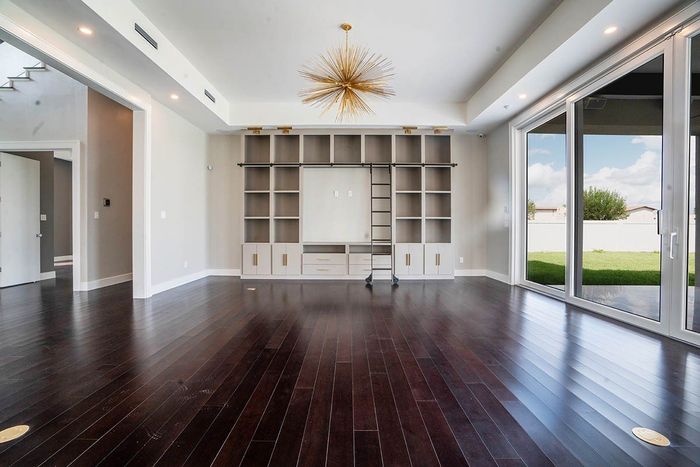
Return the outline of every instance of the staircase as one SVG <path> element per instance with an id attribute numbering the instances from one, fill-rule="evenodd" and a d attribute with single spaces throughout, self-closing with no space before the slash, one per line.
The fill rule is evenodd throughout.
<path id="1" fill-rule="evenodd" d="M 0 91 L 16 91 L 15 82 L 31 81 L 31 73 L 38 72 L 44 72 L 48 70 L 46 66 L 43 62 L 39 62 L 31 66 L 23 67 L 23 69 L 18 75 L 14 76 L 7 76 L 7 80 L 4 84 L 0 85 Z"/>
<path id="2" fill-rule="evenodd" d="M 365 280 L 370 287 L 373 283 L 374 276 L 376 271 L 389 271 L 392 285 L 398 286 L 398 279 L 394 273 L 393 236 L 392 223 L 392 205 L 391 201 L 392 185 L 391 165 L 384 166 L 370 166 L 370 199 L 371 207 L 370 238 L 371 270 L 370 274 Z M 382 264 L 375 264 L 375 259 L 380 256 L 390 256 L 390 265 Z"/>

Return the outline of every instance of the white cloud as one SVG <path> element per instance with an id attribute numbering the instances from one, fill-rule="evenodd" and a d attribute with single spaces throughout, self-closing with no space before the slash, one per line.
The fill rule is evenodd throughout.
<path id="1" fill-rule="evenodd" d="M 534 163 L 528 167 L 528 197 L 536 203 L 540 207 L 558 207 L 566 204 L 566 169 L 562 168 L 558 170 L 554 169 L 551 164 Z"/>
<path id="2" fill-rule="evenodd" d="M 528 150 L 529 155 L 550 155 L 552 151 L 542 148 L 533 148 Z"/>
<path id="3" fill-rule="evenodd" d="M 621 194 L 626 200 L 627 206 L 648 205 L 655 207 L 660 207 L 661 195 L 661 170 L 659 153 L 647 150 L 630 166 L 620 168 L 610 167 L 604 167 L 591 174 L 584 174 L 584 186 L 587 188 L 591 186 L 613 190 Z"/>
<path id="4" fill-rule="evenodd" d="M 632 139 L 632 144 L 640 144 L 644 145 L 646 149 L 650 151 L 661 152 L 662 148 L 662 136 L 640 136 Z"/>

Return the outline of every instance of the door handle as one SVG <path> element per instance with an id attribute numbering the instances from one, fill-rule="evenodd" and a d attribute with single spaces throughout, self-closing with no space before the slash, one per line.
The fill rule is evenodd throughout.
<path id="1" fill-rule="evenodd" d="M 672 232 L 670 235 L 669 256 L 671 260 L 675 259 L 675 254 L 674 250 L 675 240 L 678 234 L 677 232 Z"/>

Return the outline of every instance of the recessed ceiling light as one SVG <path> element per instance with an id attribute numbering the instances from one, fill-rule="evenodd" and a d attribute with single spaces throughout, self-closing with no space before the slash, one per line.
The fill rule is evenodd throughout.
<path id="1" fill-rule="evenodd" d="M 518 95 L 518 98 L 522 100 L 522 99 L 526 99 L 528 95 L 523 93 Z"/>
<path id="2" fill-rule="evenodd" d="M 604 30 L 604 34 L 609 35 L 615 33 L 618 29 L 618 27 L 616 26 L 609 26 Z"/>
<path id="3" fill-rule="evenodd" d="M 90 28 L 86 26 L 79 26 L 78 29 L 79 32 L 85 35 L 91 35 L 93 34 L 93 30 Z"/>
<path id="4" fill-rule="evenodd" d="M 173 100 L 177 100 L 179 99 L 179 95 L 178 95 L 174 93 L 170 95 L 170 98 Z"/>

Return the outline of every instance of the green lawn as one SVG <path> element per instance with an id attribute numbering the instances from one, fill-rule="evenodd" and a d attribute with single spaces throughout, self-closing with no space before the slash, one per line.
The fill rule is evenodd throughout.
<path id="1" fill-rule="evenodd" d="M 583 285 L 660 285 L 660 256 L 658 252 L 626 252 L 588 251 L 583 253 Z M 528 256 L 528 279 L 538 283 L 550 285 L 563 285 L 565 273 L 565 256 L 563 252 L 530 252 Z M 694 274 L 695 254 L 691 252 L 689 268 L 691 272 L 690 279 L 690 286 L 694 285 Z"/>

